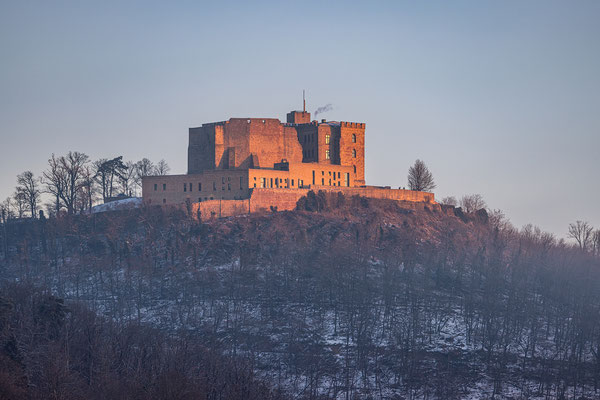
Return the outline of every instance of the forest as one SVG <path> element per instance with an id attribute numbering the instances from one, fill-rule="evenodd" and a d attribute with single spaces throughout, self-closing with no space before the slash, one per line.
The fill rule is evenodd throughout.
<path id="1" fill-rule="evenodd" d="M 50 392 L 55 399 L 88 398 L 280 398 L 317 399 L 455 399 L 472 398 L 591 399 L 600 397 L 600 252 L 591 232 L 574 245 L 529 225 L 517 230 L 500 211 L 449 206 L 438 207 L 320 193 L 301 198 L 296 211 L 263 213 L 229 218 L 200 220 L 178 208 L 149 207 L 126 211 L 4 221 L 1 228 L 0 291 L 1 395 L 25 393 L 36 399 Z"/>

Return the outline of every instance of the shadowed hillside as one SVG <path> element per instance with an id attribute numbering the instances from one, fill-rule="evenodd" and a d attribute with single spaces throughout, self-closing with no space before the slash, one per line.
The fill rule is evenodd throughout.
<path id="1" fill-rule="evenodd" d="M 500 213 L 477 212 L 466 214 L 455 208 L 313 193 L 299 202 L 297 211 L 275 212 L 218 220 L 197 221 L 182 211 L 153 208 L 60 219 L 7 224 L 2 257 L 2 278 L 6 283 L 17 280 L 50 289 L 55 296 L 65 299 L 66 304 L 83 305 L 118 326 L 131 324 L 157 329 L 178 339 L 196 333 L 203 346 L 228 357 L 243 358 L 260 377 L 297 398 L 465 398 L 491 398 L 495 396 L 534 398 L 597 398 L 600 367 L 600 261 L 529 226 L 517 232 Z"/>

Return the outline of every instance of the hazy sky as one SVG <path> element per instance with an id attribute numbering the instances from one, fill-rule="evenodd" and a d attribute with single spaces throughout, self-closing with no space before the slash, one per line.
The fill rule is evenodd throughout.
<path id="1" fill-rule="evenodd" d="M 235 117 L 275 117 L 283 120 L 287 111 L 300 108 L 302 89 L 306 89 L 309 112 L 330 102 L 335 109 L 322 115 L 323 119 L 366 122 L 366 172 L 367 184 L 405 186 L 408 167 L 418 158 L 425 160 L 437 181 L 436 197 L 481 193 L 491 208 L 503 209 L 517 227 L 529 222 L 564 237 L 569 222 L 582 218 L 600 228 L 600 1 L 397 1 L 317 2 L 247 1 L 238 3 L 187 1 L 172 2 L 132 1 L 0 1 L 0 200 L 13 193 L 16 174 L 29 169 L 40 175 L 50 155 L 75 150 L 89 154 L 93 159 L 123 155 L 125 159 L 166 159 L 175 173 L 186 173 L 188 127 Z"/>

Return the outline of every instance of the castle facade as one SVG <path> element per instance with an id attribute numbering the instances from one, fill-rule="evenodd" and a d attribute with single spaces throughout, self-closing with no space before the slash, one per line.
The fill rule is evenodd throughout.
<path id="1" fill-rule="evenodd" d="M 224 200 L 237 202 L 248 200 L 247 212 L 253 211 L 250 200 L 253 196 L 261 199 L 261 206 L 267 206 L 271 197 L 276 208 L 285 194 L 295 193 L 283 208 L 288 210 L 296 198 L 311 190 L 341 191 L 400 200 L 434 202 L 433 194 L 429 193 L 366 186 L 364 154 L 365 148 L 365 124 L 355 122 L 311 121 L 311 114 L 304 110 L 288 112 L 285 124 L 274 118 L 232 118 L 226 121 L 204 124 L 200 127 L 189 128 L 188 171 L 185 175 L 151 176 L 143 178 L 142 187 L 144 203 L 152 205 L 165 205 L 213 202 L 218 200 L 220 211 Z M 383 189 L 391 192 L 377 195 Z"/>

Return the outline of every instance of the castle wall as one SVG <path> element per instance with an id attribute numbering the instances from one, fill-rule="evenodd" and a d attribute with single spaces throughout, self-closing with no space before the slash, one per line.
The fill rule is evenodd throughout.
<path id="1" fill-rule="evenodd" d="M 194 174 L 209 169 L 214 169 L 214 165 L 216 164 L 215 151 L 216 129 L 222 130 L 222 127 L 216 124 L 206 124 L 201 127 L 189 129 L 188 162 L 188 174 Z"/>
<path id="2" fill-rule="evenodd" d="M 221 199 L 233 200 L 238 199 L 246 199 L 250 197 L 250 188 L 299 188 L 312 186 L 315 184 L 325 186 L 345 187 L 354 185 L 351 167 L 313 163 L 290 163 L 287 170 L 267 169 L 240 169 L 208 170 L 195 174 L 144 177 L 142 181 L 142 188 L 144 201 L 149 204 L 163 204 L 168 205 Z"/>
<path id="3" fill-rule="evenodd" d="M 317 163 L 291 163 L 289 166 L 289 171 L 253 169 L 249 173 L 249 187 L 254 188 L 298 188 L 311 186 L 315 184 L 333 186 L 352 186 L 354 183 L 352 179 L 352 168 L 343 166 Z M 283 184 L 279 182 L 283 180 Z"/>
<path id="4" fill-rule="evenodd" d="M 302 148 L 297 139 L 297 133 L 295 128 L 281 123 L 278 119 L 233 118 L 228 121 L 204 125 L 198 128 L 191 128 L 189 132 L 188 163 L 188 174 L 199 173 L 206 170 L 227 169 L 272 168 L 274 164 L 280 162 L 284 159 L 290 162 L 302 162 Z"/>
<path id="5" fill-rule="evenodd" d="M 310 190 L 341 191 L 350 197 L 354 195 L 408 202 L 435 204 L 433 193 L 365 186 L 365 124 L 352 122 L 318 121 L 309 122 L 311 113 L 295 111 L 287 115 L 288 124 L 283 124 L 276 118 L 232 118 L 227 121 L 206 124 L 189 130 L 188 165 L 188 175 L 145 177 L 142 184 L 144 201 L 148 204 L 201 204 L 194 207 L 204 215 L 214 215 L 218 203 L 218 215 L 234 215 L 276 207 L 280 210 L 294 209 L 298 199 Z"/>
<path id="6" fill-rule="evenodd" d="M 357 185 L 365 185 L 365 165 L 364 161 L 365 157 L 365 123 L 341 122 L 340 125 L 339 152 L 339 161 L 341 165 L 347 165 L 356 168 L 355 179 Z"/>
<path id="7" fill-rule="evenodd" d="M 197 202 L 218 199 L 226 199 L 230 200 L 248 198 L 250 194 L 248 183 L 248 170 L 217 171 L 213 170 L 199 174 L 156 176 L 144 177 L 142 181 L 142 187 L 144 202 L 153 205 L 169 205 L 186 203 L 186 201 Z"/>
<path id="8" fill-rule="evenodd" d="M 249 213 L 269 211 L 274 207 L 279 211 L 294 210 L 299 199 L 307 194 L 312 189 L 315 193 L 320 190 L 332 192 L 341 192 L 350 197 L 355 195 L 372 198 L 378 198 L 394 200 L 402 203 L 403 207 L 418 209 L 426 205 L 430 207 L 440 207 L 435 201 L 432 193 L 414 191 L 399 189 L 390 189 L 373 187 L 359 188 L 352 188 L 314 187 L 312 188 L 280 188 L 276 189 L 266 188 L 260 188 L 252 189 L 250 198 L 243 200 L 215 200 L 192 204 L 192 213 L 196 218 L 199 210 L 202 218 L 223 217 L 248 214 Z"/>

